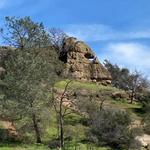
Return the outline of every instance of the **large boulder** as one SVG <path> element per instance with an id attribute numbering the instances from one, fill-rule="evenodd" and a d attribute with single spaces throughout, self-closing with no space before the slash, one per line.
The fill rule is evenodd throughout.
<path id="1" fill-rule="evenodd" d="M 145 134 L 141 136 L 137 136 L 136 139 L 141 142 L 142 146 L 146 148 L 146 150 L 150 150 L 150 135 Z"/>
<path id="2" fill-rule="evenodd" d="M 81 41 L 79 41 L 75 38 L 71 37 L 66 39 L 65 39 L 63 43 L 62 50 L 60 54 L 60 60 L 62 60 L 65 64 L 65 68 L 63 72 L 63 75 L 68 78 L 68 77 L 79 80 L 86 81 L 91 81 L 104 84 L 106 85 L 111 83 L 111 76 L 107 69 L 101 64 L 92 50 L 88 45 Z"/>

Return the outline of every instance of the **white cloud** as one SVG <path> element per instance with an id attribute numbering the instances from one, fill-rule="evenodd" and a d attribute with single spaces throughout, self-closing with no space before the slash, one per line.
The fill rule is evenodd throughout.
<path id="1" fill-rule="evenodd" d="M 140 31 L 129 31 L 131 30 L 125 31 L 119 31 L 115 30 L 110 26 L 105 25 L 101 24 L 93 24 L 85 25 L 87 24 L 83 24 L 79 25 L 69 25 L 65 26 L 64 30 L 68 35 L 77 37 L 79 39 L 86 41 L 100 41 L 117 40 L 131 40 L 135 39 L 150 38 L 150 28 Z"/>
<path id="2" fill-rule="evenodd" d="M 125 67 L 127 67 L 132 70 L 134 71 L 136 69 L 141 71 L 147 75 L 149 76 L 150 64 L 150 47 L 148 46 L 143 45 L 138 43 L 110 43 L 109 45 L 104 48 L 105 52 L 105 55 L 101 56 L 100 57 L 100 58 L 107 59 L 114 63 L 116 63 Z"/>
<path id="3" fill-rule="evenodd" d="M 143 72 L 144 73 L 150 77 L 150 46 L 147 46 L 139 43 L 133 42 L 132 43 L 133 40 L 142 39 L 150 39 L 150 28 L 145 29 L 141 30 L 137 30 L 136 27 L 132 30 L 125 31 L 121 31 L 115 30 L 109 26 L 100 24 L 93 24 L 89 25 L 69 25 L 64 28 L 64 31 L 67 32 L 70 36 L 74 36 L 81 40 L 88 42 L 105 42 L 103 48 L 101 48 L 101 50 L 99 58 L 100 60 L 109 59 L 112 63 L 116 63 L 120 66 L 126 67 L 134 71 L 136 69 Z M 125 41 L 123 42 L 118 42 L 120 41 Z M 126 41 L 130 41 L 131 42 L 126 42 Z"/>
<path id="4" fill-rule="evenodd" d="M 92 25 L 70 25 L 66 26 L 64 30 L 65 30 L 65 31 L 68 35 L 77 37 L 78 38 L 85 41 L 95 41 L 104 40 L 108 40 L 108 38 L 113 38 L 112 35 L 113 37 L 113 32 L 111 28 L 109 26 L 94 24 Z M 103 36 L 104 35 L 106 36 Z"/>

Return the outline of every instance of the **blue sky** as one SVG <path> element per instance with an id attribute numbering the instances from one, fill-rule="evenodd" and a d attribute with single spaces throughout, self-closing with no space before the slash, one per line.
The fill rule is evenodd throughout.
<path id="1" fill-rule="evenodd" d="M 79 39 L 86 41 L 93 49 L 99 58 L 101 62 L 105 59 L 107 59 L 114 63 L 116 63 L 121 66 L 130 68 L 132 70 L 136 69 L 142 72 L 146 75 L 150 77 L 150 12 L 150 0 L 0 0 L 0 27 L 3 24 L 5 16 L 18 16 L 16 17 L 30 16 L 35 21 L 41 22 L 42 21 L 47 28 L 56 27 L 63 29 L 66 33 Z"/>

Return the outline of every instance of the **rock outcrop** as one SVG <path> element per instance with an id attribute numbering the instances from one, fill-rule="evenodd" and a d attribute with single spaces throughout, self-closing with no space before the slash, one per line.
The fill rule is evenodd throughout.
<path id="1" fill-rule="evenodd" d="M 141 142 L 142 146 L 148 150 L 150 150 L 150 135 L 145 134 L 141 136 L 137 136 L 136 139 Z"/>
<path id="2" fill-rule="evenodd" d="M 69 77 L 78 80 L 86 81 L 90 81 L 99 83 L 106 84 L 106 85 L 111 83 L 111 76 L 109 72 L 107 70 L 99 61 L 94 53 L 90 47 L 83 42 L 81 41 L 79 41 L 75 38 L 72 37 L 65 39 L 63 43 L 62 50 L 60 54 L 60 60 L 62 60 L 65 64 L 65 68 L 63 72 L 63 75 L 68 78 Z"/>
<path id="3" fill-rule="evenodd" d="M 60 53 L 60 60 L 64 62 L 65 63 L 65 67 L 62 74 L 63 74 L 64 77 L 79 80 L 86 81 L 90 81 L 104 84 L 106 85 L 111 83 L 111 76 L 109 72 L 107 70 L 99 61 L 94 53 L 89 46 L 87 46 L 84 42 L 80 41 L 77 41 L 77 39 L 72 37 L 65 39 L 62 46 L 62 50 Z M 7 57 L 9 53 L 9 51 L 13 49 L 14 48 L 8 47 L 3 46 L 1 47 L 0 48 L 0 79 L 2 79 L 6 71 L 4 65 L 4 61 Z"/>

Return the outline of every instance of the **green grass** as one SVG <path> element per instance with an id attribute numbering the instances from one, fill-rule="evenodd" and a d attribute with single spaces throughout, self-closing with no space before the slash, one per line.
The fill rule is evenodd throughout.
<path id="1" fill-rule="evenodd" d="M 116 109 L 125 110 L 130 113 L 133 120 L 141 120 L 142 116 L 141 108 L 141 104 L 137 102 L 133 102 L 133 104 L 131 104 L 130 105 L 129 100 L 123 99 L 115 100 L 110 96 L 107 95 L 106 98 L 108 99 L 104 102 L 104 106 L 109 106 L 107 107 Z M 76 90 L 89 90 L 89 92 L 92 91 L 101 92 L 106 91 L 111 94 L 111 93 L 121 91 L 123 90 L 120 90 L 111 86 L 107 86 L 99 85 L 95 83 L 88 82 L 74 81 L 74 80 L 69 84 L 69 88 L 67 89 Z M 64 80 L 57 82 L 55 85 L 56 88 L 60 89 L 64 89 L 65 86 L 69 80 Z"/>
<path id="2" fill-rule="evenodd" d="M 67 89 L 82 89 L 86 90 L 101 91 L 101 90 L 108 91 L 121 91 L 119 90 L 118 89 L 111 86 L 107 86 L 99 85 L 95 83 L 87 82 L 76 81 L 72 81 L 69 85 L 69 88 Z M 64 80 L 60 81 L 55 84 L 55 87 L 60 89 L 64 89 L 65 86 L 69 80 Z"/>
<path id="3" fill-rule="evenodd" d="M 90 148 L 90 146 L 92 147 L 92 150 L 110 150 L 110 148 L 104 147 L 97 147 L 94 145 L 88 145 L 86 142 L 84 144 L 82 141 L 86 140 L 86 132 L 88 128 L 84 123 L 85 122 L 85 118 L 84 118 L 80 115 L 76 113 L 72 113 L 65 118 L 65 135 L 68 136 L 70 135 L 72 138 L 71 140 L 67 142 L 67 146 L 66 150 L 73 150 L 75 149 L 75 145 L 77 145 L 77 149 L 75 150 L 88 150 L 87 148 L 91 149 Z M 111 96 L 107 96 L 106 95 L 107 99 L 104 103 L 104 106 L 108 106 L 110 108 L 120 109 L 127 110 L 131 115 L 134 120 L 140 120 L 140 115 L 138 111 L 136 110 L 140 110 L 141 106 L 139 103 L 135 102 L 131 104 L 126 100 L 125 99 L 117 100 L 112 99 Z M 75 90 L 77 89 L 80 90 L 96 91 L 99 92 L 108 91 L 108 93 L 112 93 L 118 91 L 122 91 L 118 89 L 110 86 L 108 86 L 98 85 L 94 83 L 81 82 L 77 81 L 72 81 L 70 84 L 68 89 Z M 54 110 L 53 109 L 50 113 L 50 115 L 51 119 L 49 125 L 47 126 L 46 131 L 43 137 L 44 142 L 46 143 L 56 138 L 57 136 L 57 131 L 56 114 Z M 0 150 L 48 150 L 48 147 L 44 145 L 38 145 L 16 144 L 3 144 L 5 145 L 0 145 Z M 65 86 L 69 80 L 62 80 L 64 81 L 60 81 L 55 84 L 55 88 L 62 89 L 64 89 Z M 2 128 L 1 122 L 0 124 L 0 128 Z"/>
<path id="4" fill-rule="evenodd" d="M 0 145 L 0 150 L 50 150 L 47 146 L 41 145 L 35 145 L 37 144 L 33 145 L 26 145 L 24 144 L 20 145 L 9 144 L 5 145 Z M 110 148 L 104 147 L 97 147 L 93 145 L 89 145 L 80 143 L 76 144 L 76 146 L 75 145 L 74 143 L 71 143 L 67 145 L 66 146 L 65 150 L 74 150 L 75 148 L 76 147 L 76 150 L 89 150 L 87 149 L 92 148 L 92 150 L 110 150 Z M 53 150 L 59 150 L 57 149 L 50 149 Z"/>
<path id="5" fill-rule="evenodd" d="M 134 120 L 141 120 L 141 113 L 137 111 L 140 110 L 142 106 L 141 105 L 141 104 L 137 102 L 133 102 L 132 104 L 128 102 L 129 101 L 125 99 L 121 100 L 116 100 L 110 99 L 107 103 L 106 105 L 110 106 L 109 107 L 122 110 L 126 110 L 127 112 L 131 114 L 131 118 Z"/>
<path id="6" fill-rule="evenodd" d="M 33 145 L 21 144 L 2 144 L 4 145 L 0 145 L 0 150 L 49 150 L 47 146 L 41 145 L 35 145 L 37 144 Z"/>
<path id="7" fill-rule="evenodd" d="M 0 129 L 3 129 L 4 128 L 2 122 L 0 120 Z"/>
<path id="8" fill-rule="evenodd" d="M 108 147 L 98 147 L 94 145 L 89 144 L 91 145 L 79 143 L 78 144 L 72 143 L 70 145 L 69 143 L 67 147 L 66 145 L 66 150 L 75 150 L 75 146 L 76 148 L 76 150 L 112 150 Z"/>

